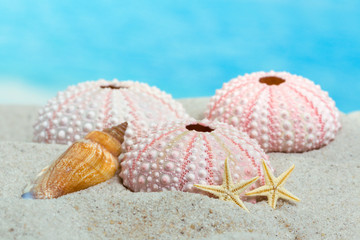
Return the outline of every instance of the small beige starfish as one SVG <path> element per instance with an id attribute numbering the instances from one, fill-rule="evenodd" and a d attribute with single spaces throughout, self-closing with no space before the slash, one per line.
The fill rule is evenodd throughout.
<path id="1" fill-rule="evenodd" d="M 299 202 L 300 200 L 285 189 L 283 186 L 285 182 L 293 170 L 295 166 L 296 165 L 293 165 L 286 171 L 279 176 L 280 177 L 275 178 L 273 174 L 266 164 L 264 160 L 262 160 L 262 164 L 264 172 L 265 180 L 265 185 L 253 190 L 246 193 L 247 196 L 267 196 L 268 200 L 268 204 L 275 210 L 278 198 L 282 198 Z"/>
<path id="2" fill-rule="evenodd" d="M 220 187 L 218 184 L 217 186 L 211 185 L 202 185 L 194 184 L 195 187 L 213 194 L 213 195 L 218 196 L 220 200 L 228 201 L 232 201 L 233 202 L 242 208 L 249 212 L 242 201 L 240 199 L 238 195 L 244 191 L 253 183 L 259 178 L 258 176 L 246 181 L 241 182 L 234 185 L 232 181 L 232 180 L 228 163 L 228 159 L 226 157 L 224 166 L 223 183 Z"/>

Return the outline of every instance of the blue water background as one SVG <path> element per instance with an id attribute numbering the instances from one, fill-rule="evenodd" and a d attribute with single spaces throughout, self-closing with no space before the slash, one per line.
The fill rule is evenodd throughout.
<path id="1" fill-rule="evenodd" d="M 300 1 L 260 0 L 238 1 L 233 0 L 221 1 L 208 0 L 178 1 L 137 1 L 10 1 L 0 0 L 0 74 L 2 83 L 15 79 L 22 79 L 22 83 L 50 91 L 53 97 L 58 90 L 63 90 L 69 85 L 88 80 L 117 78 L 121 80 L 132 79 L 155 85 L 177 98 L 203 96 L 211 96 L 225 82 L 238 75 L 262 70 L 286 71 L 309 78 L 326 90 L 335 101 L 340 111 L 347 112 L 360 109 L 360 1 L 356 0 L 308 0 Z"/>

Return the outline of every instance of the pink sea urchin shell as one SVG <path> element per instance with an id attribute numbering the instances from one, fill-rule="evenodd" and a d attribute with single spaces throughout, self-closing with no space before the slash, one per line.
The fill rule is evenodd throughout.
<path id="1" fill-rule="evenodd" d="M 188 116 L 181 104 L 173 100 L 171 96 L 155 87 L 151 87 L 146 84 L 133 81 L 119 81 L 115 79 L 112 81 L 100 80 L 81 83 L 75 86 L 68 87 L 65 91 L 59 92 L 56 97 L 48 101 L 47 105 L 40 110 L 38 120 L 34 127 L 34 141 L 39 142 L 66 144 L 70 144 L 80 139 L 91 131 L 103 129 L 128 121 L 128 132 L 132 131 L 136 134 L 140 134 L 151 122 L 156 122 L 164 120 L 180 119 Z"/>
<path id="2" fill-rule="evenodd" d="M 340 127 L 339 116 L 339 112 L 335 106 L 334 101 L 329 97 L 327 92 L 321 90 L 320 86 L 316 85 L 311 81 L 305 78 L 285 72 L 258 72 L 237 77 L 229 82 L 224 84 L 222 89 L 216 91 L 216 95 L 211 98 L 206 114 L 208 119 L 217 120 L 228 123 L 246 131 L 252 138 L 256 139 L 266 152 L 302 152 L 319 148 L 327 144 L 334 139 L 336 134 Z"/>
<path id="3" fill-rule="evenodd" d="M 193 119 L 180 122 L 165 122 L 161 124 L 150 127 L 147 133 L 142 138 L 138 138 L 136 144 L 129 144 L 125 142 L 125 148 L 127 150 L 121 163 L 121 171 L 120 176 L 123 180 L 123 184 L 133 191 L 146 191 L 150 192 L 155 191 L 174 190 L 192 192 L 199 192 L 192 184 L 218 185 L 222 184 L 223 169 L 225 159 L 229 156 L 229 163 L 234 182 L 251 178 L 257 176 L 261 176 L 261 181 L 264 182 L 261 166 L 261 159 L 263 159 L 269 164 L 268 158 L 255 140 L 250 139 L 246 133 L 242 132 L 227 124 L 214 121 L 213 123 L 206 120 L 199 122 Z M 255 184 L 259 185 L 259 181 Z"/>

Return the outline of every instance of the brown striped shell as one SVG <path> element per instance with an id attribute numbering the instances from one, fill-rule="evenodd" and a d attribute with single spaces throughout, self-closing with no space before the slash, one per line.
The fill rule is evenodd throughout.
<path id="1" fill-rule="evenodd" d="M 43 199 L 56 198 L 66 194 L 81 190 L 105 181 L 113 177 L 119 165 L 118 158 L 121 152 L 121 145 L 124 139 L 124 133 L 127 127 L 126 122 L 117 126 L 99 131 L 90 132 L 83 140 L 78 141 L 73 144 L 55 161 L 49 166 L 42 170 L 34 182 L 30 187 L 30 191 L 23 194 L 22 198 L 28 198 Z"/>

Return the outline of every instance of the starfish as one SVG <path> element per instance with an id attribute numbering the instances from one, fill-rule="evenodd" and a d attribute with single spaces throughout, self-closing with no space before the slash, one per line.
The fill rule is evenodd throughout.
<path id="1" fill-rule="evenodd" d="M 265 185 L 253 190 L 246 193 L 247 196 L 267 196 L 268 200 L 268 204 L 275 210 L 278 198 L 282 198 L 284 199 L 291 200 L 299 202 L 300 200 L 285 189 L 283 186 L 285 182 L 295 167 L 295 165 L 293 165 L 286 171 L 279 176 L 280 177 L 275 178 L 273 174 L 269 169 L 264 160 L 262 160 L 262 166 L 264 171 L 265 179 Z"/>
<path id="2" fill-rule="evenodd" d="M 195 187 L 204 191 L 211 193 L 216 196 L 218 196 L 220 200 L 228 201 L 232 201 L 233 202 L 242 208 L 249 212 L 248 210 L 240 199 L 238 195 L 244 191 L 253 183 L 259 178 L 258 176 L 246 181 L 241 182 L 236 184 L 233 184 L 228 163 L 228 159 L 226 157 L 224 166 L 223 183 L 222 185 L 202 185 L 194 184 Z"/>

